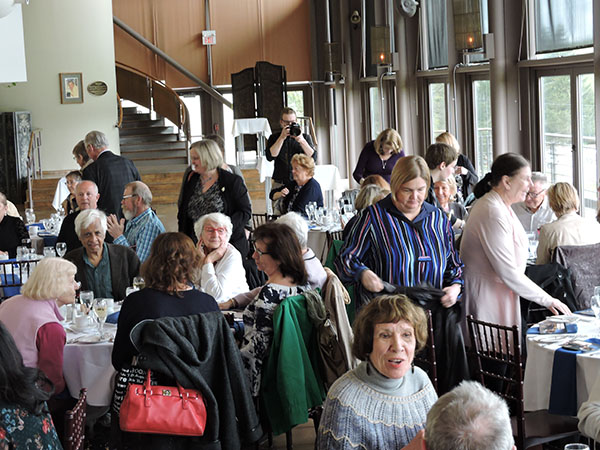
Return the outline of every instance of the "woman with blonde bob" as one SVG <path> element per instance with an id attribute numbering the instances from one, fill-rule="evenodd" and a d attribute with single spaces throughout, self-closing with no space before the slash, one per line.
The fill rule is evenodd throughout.
<path id="1" fill-rule="evenodd" d="M 427 375 L 412 363 L 415 353 L 424 347 L 427 337 L 427 322 L 424 310 L 414 305 L 405 295 L 384 295 L 374 299 L 360 311 L 353 325 L 354 337 L 352 348 L 354 356 L 362 361 L 356 368 L 348 372 L 336 381 L 329 390 L 324 406 L 317 437 L 317 449 L 344 449 L 358 446 L 369 449 L 402 448 L 408 445 L 425 426 L 426 415 L 437 399 L 437 395 Z"/>
<path id="2" fill-rule="evenodd" d="M 246 187 L 241 177 L 233 174 L 222 168 L 223 162 L 222 154 L 218 146 L 214 141 L 206 139 L 193 143 L 190 149 L 190 155 L 193 171 L 182 187 L 181 200 L 178 212 L 178 229 L 196 241 L 196 236 L 194 232 L 194 223 L 203 215 L 215 212 L 223 213 L 230 218 L 233 226 L 230 242 L 243 255 L 247 255 L 249 249 L 244 227 L 251 216 L 251 206 Z"/>
<path id="3" fill-rule="evenodd" d="M 389 128 L 382 131 L 375 140 L 367 143 L 362 150 L 355 169 L 353 173 L 353 178 L 360 184 L 363 179 L 374 174 L 382 176 L 389 184 L 393 168 L 398 160 L 405 155 L 403 149 L 403 143 L 401 138 L 396 130 Z"/>
<path id="4" fill-rule="evenodd" d="M 61 322 L 63 318 L 58 310 L 60 306 L 74 303 L 75 295 L 78 285 L 75 280 L 76 266 L 69 261 L 59 258 L 44 258 L 39 262 L 22 288 L 22 294 L 12 297 L 0 304 L 0 320 L 6 327 L 15 341 L 18 348 L 22 355 L 25 366 L 41 369 L 54 385 L 55 393 L 61 393 L 65 388 L 65 381 L 63 375 L 63 353 L 66 340 L 66 334 Z"/>
<path id="5" fill-rule="evenodd" d="M 282 214 L 289 212 L 296 212 L 306 217 L 306 209 L 307 204 L 315 201 L 318 207 L 323 206 L 323 198 L 320 184 L 313 178 L 315 166 L 313 159 L 305 154 L 295 154 L 291 160 L 293 181 L 277 188 L 273 189 L 270 194 L 271 200 L 280 200 L 281 203 L 279 209 Z"/>
<path id="6" fill-rule="evenodd" d="M 542 226 L 540 230 L 539 243 L 537 250 L 537 264 L 545 264 L 551 261 L 553 253 L 557 246 L 572 245 L 578 246 L 600 243 L 600 225 L 597 221 L 584 218 L 577 213 L 580 205 L 577 191 L 570 183 L 558 182 L 550 187 L 547 191 L 549 205 L 558 219 Z"/>
<path id="7" fill-rule="evenodd" d="M 233 227 L 229 217 L 221 213 L 212 213 L 203 216 L 195 223 L 194 228 L 197 239 L 197 247 L 200 257 L 201 274 L 200 279 L 200 286 L 203 291 L 214 297 L 218 304 L 224 302 L 236 295 L 250 290 L 245 277 L 239 274 L 245 274 L 241 255 L 238 250 L 229 243 Z"/>
<path id="8" fill-rule="evenodd" d="M 439 293 L 428 307 L 435 311 L 434 324 L 439 320 L 449 324 L 447 317 L 452 317 L 452 324 L 458 320 L 460 307 L 455 305 L 462 290 L 462 270 L 463 266 L 454 243 L 454 236 L 449 219 L 442 210 L 425 201 L 431 178 L 427 163 L 421 156 L 407 156 L 399 159 L 392 173 L 391 182 L 392 194 L 360 212 L 349 230 L 335 263 L 338 275 L 342 282 L 355 284 L 356 306 L 358 311 L 372 294 L 383 292 L 385 282 L 396 286 L 413 287 L 427 283 Z M 437 363 L 440 375 L 440 391 L 445 392 L 469 375 L 463 339 L 459 328 L 445 325 L 445 331 L 434 335 L 436 347 L 441 355 Z"/>

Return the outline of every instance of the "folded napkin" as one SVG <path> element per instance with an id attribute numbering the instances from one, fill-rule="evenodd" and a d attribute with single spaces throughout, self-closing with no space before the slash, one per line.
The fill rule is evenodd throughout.
<path id="1" fill-rule="evenodd" d="M 113 313 L 108 315 L 106 319 L 106 323 L 117 324 L 120 311 L 117 311 Z"/>
<path id="2" fill-rule="evenodd" d="M 562 348 L 558 348 L 554 354 L 549 405 L 549 413 L 554 414 L 576 416 L 578 411 L 577 398 L 576 367 L 576 356 L 582 351 L 575 351 Z M 600 344 L 600 339 L 590 338 L 585 341 Z"/>
<path id="3" fill-rule="evenodd" d="M 564 334 L 577 333 L 578 331 L 578 327 L 576 323 L 567 323 L 565 328 L 563 329 L 558 329 L 552 334 Z M 527 330 L 527 334 L 540 334 L 539 326 L 536 325 L 531 327 Z"/>

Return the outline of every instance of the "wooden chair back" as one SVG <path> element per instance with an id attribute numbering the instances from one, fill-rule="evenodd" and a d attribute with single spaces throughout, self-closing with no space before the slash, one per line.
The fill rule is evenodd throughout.
<path id="1" fill-rule="evenodd" d="M 437 392 L 438 388 L 437 365 L 435 351 L 435 344 L 434 340 L 432 316 L 431 311 L 424 309 L 427 319 L 428 334 L 425 347 L 414 356 L 414 363 L 428 374 L 434 388 Z"/>
<path id="2" fill-rule="evenodd" d="M 73 409 L 66 412 L 65 415 L 65 429 L 64 450 L 82 450 L 84 447 L 86 412 L 86 397 L 87 389 L 83 388 L 80 392 L 78 401 Z"/>

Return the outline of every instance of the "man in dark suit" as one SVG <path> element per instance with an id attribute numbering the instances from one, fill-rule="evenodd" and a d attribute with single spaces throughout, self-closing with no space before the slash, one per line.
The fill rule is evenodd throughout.
<path id="1" fill-rule="evenodd" d="M 140 181 L 140 176 L 138 171 L 132 161 L 112 153 L 108 148 L 108 141 L 104 133 L 97 131 L 91 131 L 85 137 L 84 141 L 87 153 L 95 162 L 83 170 L 83 179 L 93 181 L 97 184 L 100 196 L 98 203 L 98 209 L 103 210 L 107 215 L 111 214 L 115 214 L 119 219 L 123 217 L 121 206 L 122 195 L 126 184 L 133 181 Z"/>

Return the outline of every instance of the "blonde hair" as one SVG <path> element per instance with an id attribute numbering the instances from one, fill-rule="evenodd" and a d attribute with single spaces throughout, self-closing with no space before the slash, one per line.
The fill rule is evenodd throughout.
<path id="1" fill-rule="evenodd" d="M 435 138 L 436 143 L 442 143 L 454 148 L 459 154 L 461 150 L 459 143 L 453 134 L 449 132 L 444 132 L 439 135 Z"/>
<path id="2" fill-rule="evenodd" d="M 296 164 L 307 171 L 310 177 L 314 177 L 314 172 L 315 166 L 313 158 L 308 156 L 304 153 L 300 153 L 294 155 L 291 160 L 291 164 Z"/>
<path id="3" fill-rule="evenodd" d="M 22 290 L 23 295 L 34 300 L 41 300 L 59 298 L 69 291 L 69 285 L 77 272 L 76 265 L 65 259 L 53 257 L 46 257 L 39 262 L 31 274 L 27 282 L 23 285 Z"/>
<path id="4" fill-rule="evenodd" d="M 218 145 L 215 141 L 208 139 L 198 141 L 192 144 L 190 148 L 190 152 L 194 152 L 200 161 L 204 169 L 208 171 L 216 169 L 222 166 L 223 162 L 223 157 Z"/>
<path id="5" fill-rule="evenodd" d="M 559 217 L 572 211 L 577 211 L 580 205 L 577 191 L 570 183 L 564 182 L 558 182 L 548 188 L 547 193 L 550 208 L 553 210 L 557 217 Z"/>
<path id="6" fill-rule="evenodd" d="M 392 172 L 391 179 L 391 190 L 393 198 L 395 199 L 395 193 L 403 184 L 419 177 L 425 180 L 428 191 L 430 186 L 431 178 L 430 172 L 427 164 L 423 158 L 415 155 L 400 157 Z"/>
<path id="7" fill-rule="evenodd" d="M 386 189 L 382 189 L 379 185 L 373 184 L 367 184 L 361 188 L 355 200 L 355 208 L 359 211 L 368 207 L 374 204 L 384 198 L 388 195 L 390 191 Z"/>
<path id="8" fill-rule="evenodd" d="M 382 131 L 377 137 L 374 144 L 375 151 L 379 154 L 383 154 L 382 147 L 387 144 L 393 146 L 392 154 L 396 154 L 400 152 L 403 148 L 403 143 L 401 137 L 396 130 L 389 128 Z"/>

